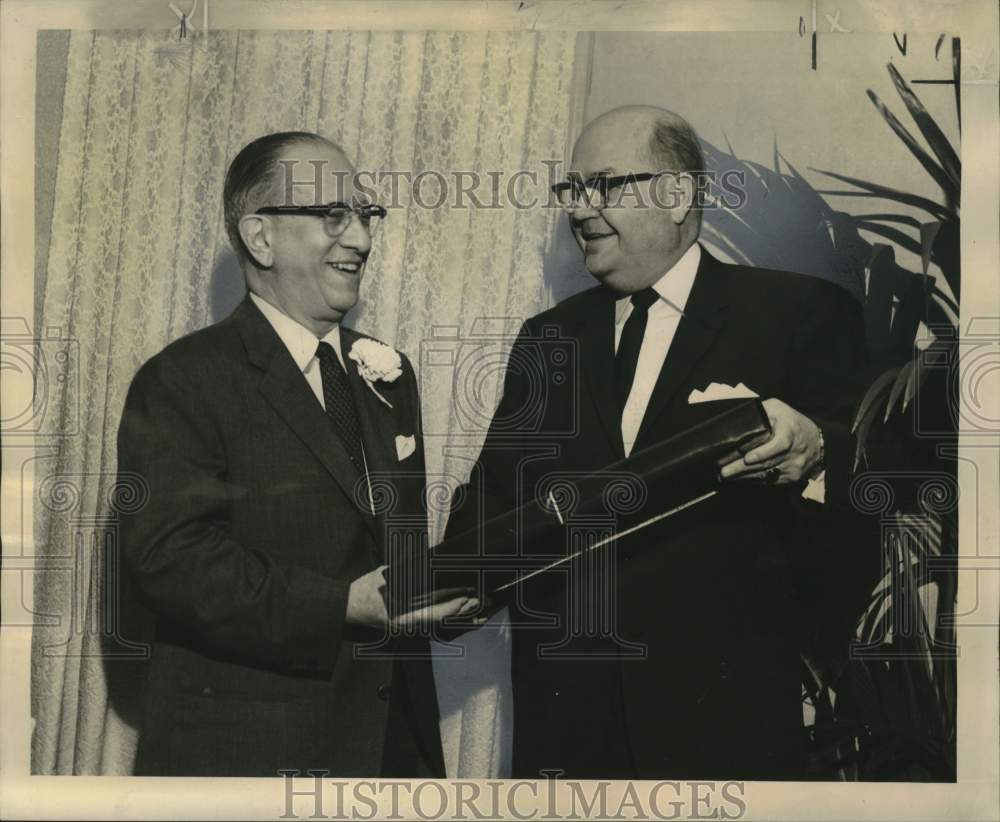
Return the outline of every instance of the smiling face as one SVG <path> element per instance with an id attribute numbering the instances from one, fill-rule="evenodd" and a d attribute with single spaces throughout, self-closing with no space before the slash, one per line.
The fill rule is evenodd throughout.
<path id="1" fill-rule="evenodd" d="M 370 231 L 357 218 L 353 218 L 340 236 L 330 237 L 321 216 L 291 214 L 259 216 L 244 218 L 252 235 L 247 243 L 258 265 L 255 274 L 248 277 L 252 290 L 318 336 L 326 334 L 357 302 L 360 283 L 371 247 Z M 287 202 L 283 168 L 279 168 L 267 201 L 257 205 L 311 205 L 354 201 L 353 179 L 354 169 L 342 152 L 332 145 L 316 142 L 299 142 L 282 151 L 280 160 L 295 161 L 291 204 Z M 313 185 L 316 167 L 320 169 L 320 186 Z"/>
<path id="2" fill-rule="evenodd" d="M 696 239 L 697 230 L 692 231 L 692 220 L 686 220 L 688 209 L 683 204 L 669 209 L 662 205 L 685 202 L 678 192 L 669 190 L 678 185 L 676 177 L 670 176 L 632 184 L 633 188 L 619 198 L 618 204 L 602 209 L 583 207 L 570 212 L 571 229 L 583 253 L 586 267 L 596 278 L 619 294 L 630 294 L 651 286 L 672 266 Z M 654 120 L 647 111 L 622 109 L 598 118 L 586 128 L 574 147 L 570 172 L 585 180 L 600 176 L 614 176 L 662 171 L 652 157 L 649 146 Z M 653 186 L 659 186 L 654 199 Z M 608 197 L 615 204 L 614 194 Z"/>

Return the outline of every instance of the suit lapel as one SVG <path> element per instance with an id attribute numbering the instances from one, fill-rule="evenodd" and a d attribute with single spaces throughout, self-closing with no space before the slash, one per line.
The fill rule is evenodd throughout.
<path id="1" fill-rule="evenodd" d="M 617 401 L 614 373 L 614 332 L 615 300 L 612 293 L 603 289 L 593 291 L 596 304 L 591 310 L 584 310 L 577 335 L 580 345 L 581 361 L 590 396 L 616 462 L 624 457 L 624 449 L 621 431 L 621 416 Z"/>
<path id="2" fill-rule="evenodd" d="M 702 248 L 700 264 L 684 310 L 651 396 L 637 436 L 635 449 L 644 448 L 650 431 L 688 377 L 695 366 L 708 352 L 724 324 L 728 303 L 727 283 L 723 266 Z"/>
<path id="3" fill-rule="evenodd" d="M 360 420 L 365 457 L 373 493 L 376 502 L 383 496 L 376 491 L 376 485 L 384 487 L 386 483 L 391 483 L 396 494 L 406 486 L 405 482 L 397 482 L 398 462 L 395 451 L 395 434 L 405 432 L 400 427 L 399 417 L 405 410 L 400 406 L 402 393 L 394 390 L 403 378 L 388 384 L 380 382 L 375 385 L 376 390 L 392 404 L 392 408 L 383 403 L 375 394 L 360 374 L 357 365 L 348 355 L 352 345 L 363 336 L 351 329 L 341 327 L 341 344 L 352 394 Z M 386 541 L 387 529 L 384 516 L 393 512 L 391 508 L 375 515 L 380 562 L 385 561 L 387 554 Z M 414 421 L 412 433 L 416 434 Z"/>
<path id="4" fill-rule="evenodd" d="M 347 373 L 356 408 L 359 414 L 366 460 L 370 474 L 393 471 L 397 462 L 394 451 L 394 437 L 397 432 L 395 419 L 398 409 L 390 396 L 392 384 L 387 385 L 380 383 L 374 387 L 395 407 L 390 408 L 379 399 L 361 376 L 355 362 L 348 357 L 352 345 L 362 336 L 351 329 L 341 327 L 341 343 Z"/>
<path id="5" fill-rule="evenodd" d="M 358 503 L 356 488 L 360 475 L 351 463 L 345 448 L 335 434 L 331 423 L 303 375 L 273 328 L 248 297 L 239 311 L 237 319 L 250 362 L 264 372 L 258 389 L 280 416 L 324 466 L 364 518 L 373 535 L 377 535 L 374 519 L 368 509 Z"/>

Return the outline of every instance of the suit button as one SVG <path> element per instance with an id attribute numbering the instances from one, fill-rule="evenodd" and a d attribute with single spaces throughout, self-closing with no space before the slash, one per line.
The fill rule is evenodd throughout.
<path id="1" fill-rule="evenodd" d="M 390 697 L 391 691 L 391 686 L 387 684 L 381 684 L 377 687 L 376 691 L 378 698 L 384 701 L 388 701 Z"/>
<path id="2" fill-rule="evenodd" d="M 719 675 L 721 679 L 727 679 L 729 675 L 730 671 L 730 667 L 727 661 L 722 660 L 719 664 Z"/>
<path id="3" fill-rule="evenodd" d="M 204 696 L 212 696 L 216 693 L 213 688 L 207 686 L 202 689 L 201 694 Z"/>

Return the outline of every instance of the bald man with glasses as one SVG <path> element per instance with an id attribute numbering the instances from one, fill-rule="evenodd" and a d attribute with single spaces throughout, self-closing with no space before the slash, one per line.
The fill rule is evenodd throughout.
<path id="1" fill-rule="evenodd" d="M 605 566 L 586 565 L 545 585 L 526 588 L 512 604 L 513 776 L 530 779 L 558 773 L 567 778 L 795 779 L 804 777 L 806 740 L 801 705 L 800 652 L 817 623 L 846 640 L 851 621 L 817 605 L 826 596 L 864 598 L 874 578 L 849 573 L 858 544 L 842 537 L 852 453 L 850 423 L 866 363 L 860 305 L 845 290 L 816 277 L 723 264 L 700 245 L 699 177 L 704 168 L 697 136 L 681 117 L 654 107 L 626 107 L 604 114 L 585 128 L 574 148 L 569 179 L 553 187 L 596 285 L 526 322 L 512 352 L 499 407 L 469 481 L 453 507 L 446 534 L 455 537 L 538 497 L 540 487 L 554 478 L 586 476 L 684 431 L 700 418 L 689 400 L 712 385 L 746 386 L 761 396 L 774 433 L 769 441 L 723 467 L 720 493 L 646 528 L 610 550 Z M 551 380 L 540 339 L 574 341 L 577 379 Z M 573 545 L 521 545 L 531 567 Z M 536 402 L 539 379 L 545 384 L 544 403 Z"/>

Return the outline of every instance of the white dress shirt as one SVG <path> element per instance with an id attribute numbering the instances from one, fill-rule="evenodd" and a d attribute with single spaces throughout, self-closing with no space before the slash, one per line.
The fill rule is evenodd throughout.
<path id="1" fill-rule="evenodd" d="M 327 334 L 320 338 L 302 325 L 256 294 L 251 293 L 250 297 L 272 326 L 286 347 L 325 411 L 325 402 L 319 363 L 316 354 L 319 342 L 326 342 L 332 346 L 342 366 L 346 368 L 341 349 L 339 325 L 335 325 Z"/>
<path id="2" fill-rule="evenodd" d="M 325 401 L 319 362 L 316 352 L 320 342 L 326 342 L 332 346 L 342 366 L 346 368 L 341 346 L 339 323 L 321 338 L 259 296 L 251 292 L 250 297 L 272 326 L 288 350 L 320 404 L 325 409 Z M 367 475 L 367 463 L 362 442 L 362 457 L 365 461 L 365 475 L 369 482 L 369 500 L 372 506 L 370 480 Z"/>
<path id="3" fill-rule="evenodd" d="M 664 363 L 692 287 L 701 257 L 700 245 L 696 242 L 682 256 L 652 287 L 661 298 L 649 307 L 645 331 L 639 354 L 635 375 L 622 415 L 621 429 L 626 457 L 631 452 L 654 387 Z M 624 325 L 633 310 L 629 295 L 616 301 L 615 328 L 615 351 L 617 351 Z"/>
<path id="4" fill-rule="evenodd" d="M 625 455 L 629 456 L 633 447 L 656 382 L 663 366 L 695 279 L 701 256 L 700 244 L 694 243 L 682 256 L 652 287 L 660 297 L 648 310 L 647 323 L 639 354 L 635 376 L 622 414 L 621 429 Z M 615 316 L 615 350 L 616 354 L 625 323 L 633 309 L 629 295 L 616 301 Z M 809 480 L 801 496 L 821 503 L 825 502 L 825 469 Z"/>

